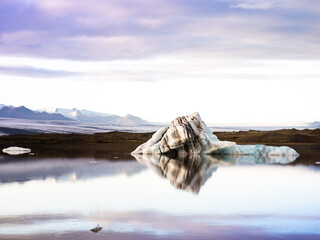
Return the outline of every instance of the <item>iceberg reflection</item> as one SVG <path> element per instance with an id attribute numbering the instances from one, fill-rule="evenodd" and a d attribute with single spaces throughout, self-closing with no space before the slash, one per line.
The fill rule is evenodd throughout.
<path id="1" fill-rule="evenodd" d="M 298 156 L 275 156 L 237 155 L 194 155 L 176 156 L 174 157 L 163 154 L 159 155 L 147 154 L 133 154 L 137 161 L 145 165 L 161 176 L 168 179 L 173 186 L 178 189 L 182 189 L 193 193 L 198 194 L 202 185 L 212 176 L 212 173 L 216 171 L 219 166 L 232 165 L 249 165 L 272 164 L 288 164 L 294 161 Z"/>
<path id="2" fill-rule="evenodd" d="M 172 185 L 178 189 L 183 189 L 194 193 L 198 193 L 201 187 L 204 183 L 212 174 L 217 168 L 209 158 L 204 158 L 199 155 L 187 155 L 184 157 L 175 158 L 171 158 L 165 155 L 141 155 L 139 154 L 134 156 L 138 161 L 152 169 L 158 174 L 168 179 Z"/>

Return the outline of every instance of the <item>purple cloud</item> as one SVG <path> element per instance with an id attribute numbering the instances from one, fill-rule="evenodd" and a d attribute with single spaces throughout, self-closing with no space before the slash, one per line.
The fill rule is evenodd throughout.
<path id="1" fill-rule="evenodd" d="M 320 47 L 318 40 L 320 29 L 314 22 L 320 20 L 318 12 L 319 6 L 311 0 L 303 1 L 295 1 L 285 4 L 276 5 L 276 0 L 257 1 L 253 0 L 222 0 L 218 1 L 172 0 L 149 1 L 145 0 L 90 0 L 40 0 L 23 1 L 19 0 L 3 0 L 0 6 L 0 55 L 12 55 L 83 60 L 100 60 L 131 59 L 156 56 L 169 53 L 194 52 L 206 54 L 229 56 L 239 56 L 245 58 L 263 58 L 267 57 L 319 59 Z M 310 3 L 314 8 L 303 7 Z"/>

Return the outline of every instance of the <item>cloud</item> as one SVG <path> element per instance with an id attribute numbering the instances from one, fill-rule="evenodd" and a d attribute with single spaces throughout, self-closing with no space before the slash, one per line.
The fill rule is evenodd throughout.
<path id="1" fill-rule="evenodd" d="M 28 67 L 22 66 L 16 67 L 0 66 L 0 74 L 3 75 L 21 76 L 25 77 L 40 78 L 47 78 L 66 77 L 79 75 L 79 73 L 74 72 L 51 70 L 39 68 Z"/>
<path id="2" fill-rule="evenodd" d="M 270 9 L 274 7 L 272 3 L 270 2 L 244 2 L 246 3 L 241 3 L 229 6 L 232 8 L 236 8 L 249 9 Z"/>
<path id="3" fill-rule="evenodd" d="M 234 8 L 239 8 L 251 10 L 258 9 L 263 9 L 265 10 L 275 8 L 282 9 L 299 11 L 318 12 L 320 11 L 320 5 L 319 1 L 313 0 L 304 0 L 306 1 L 294 0 L 287 1 L 285 0 L 221 0 L 229 4 L 229 7 Z"/>
<path id="4" fill-rule="evenodd" d="M 3 0 L 0 7 L 0 55 L 8 55 L 77 60 L 103 60 L 136 59 L 160 56 L 166 54 L 177 54 L 192 52 L 205 55 L 209 54 L 224 58 L 234 57 L 251 58 L 291 58 L 318 59 L 320 55 L 320 46 L 318 39 L 320 28 L 314 23 L 320 20 L 320 9 L 318 1 L 308 0 L 304 1 L 256 0 L 234 0 L 206 1 L 186 0 L 161 0 L 157 1 L 139 0 L 76 0 L 65 1 L 59 0 L 32 0 L 28 1 L 14 0 Z"/>

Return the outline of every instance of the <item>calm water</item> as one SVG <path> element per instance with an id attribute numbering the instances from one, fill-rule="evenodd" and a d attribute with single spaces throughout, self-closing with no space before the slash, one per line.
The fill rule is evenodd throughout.
<path id="1" fill-rule="evenodd" d="M 268 159 L 184 159 L 179 161 L 172 159 L 142 159 L 127 161 L 117 161 L 99 160 L 91 158 L 63 159 L 52 158 L 47 159 L 27 157 L 0 157 L 0 239 L 320 239 L 320 165 L 271 165 Z M 89 230 L 99 224 L 104 228 L 100 232 L 94 233 Z M 283 163 L 283 159 L 275 159 Z M 315 162 L 320 160 L 315 158 Z"/>

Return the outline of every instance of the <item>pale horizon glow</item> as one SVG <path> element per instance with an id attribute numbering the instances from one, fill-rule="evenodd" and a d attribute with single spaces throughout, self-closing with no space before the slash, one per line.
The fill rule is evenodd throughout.
<path id="1" fill-rule="evenodd" d="M 23 105 L 31 109 L 56 108 L 75 108 L 120 115 L 132 114 L 152 122 L 169 122 L 178 116 L 199 112 L 206 124 L 216 126 L 299 126 L 320 120 L 319 104 L 320 100 L 320 45 L 318 39 L 320 28 L 313 23 L 320 19 L 320 5 L 310 0 L 302 2 L 294 0 L 289 3 L 272 0 L 267 0 L 262 3 L 256 0 L 227 0 L 203 1 L 163 0 L 151 3 L 145 0 L 140 0 L 133 3 L 129 0 L 60 1 L 45 0 L 41 1 L 5 0 L 0 8 L 0 47 L 0 81 L 1 91 L 0 104 L 18 106 Z"/>

